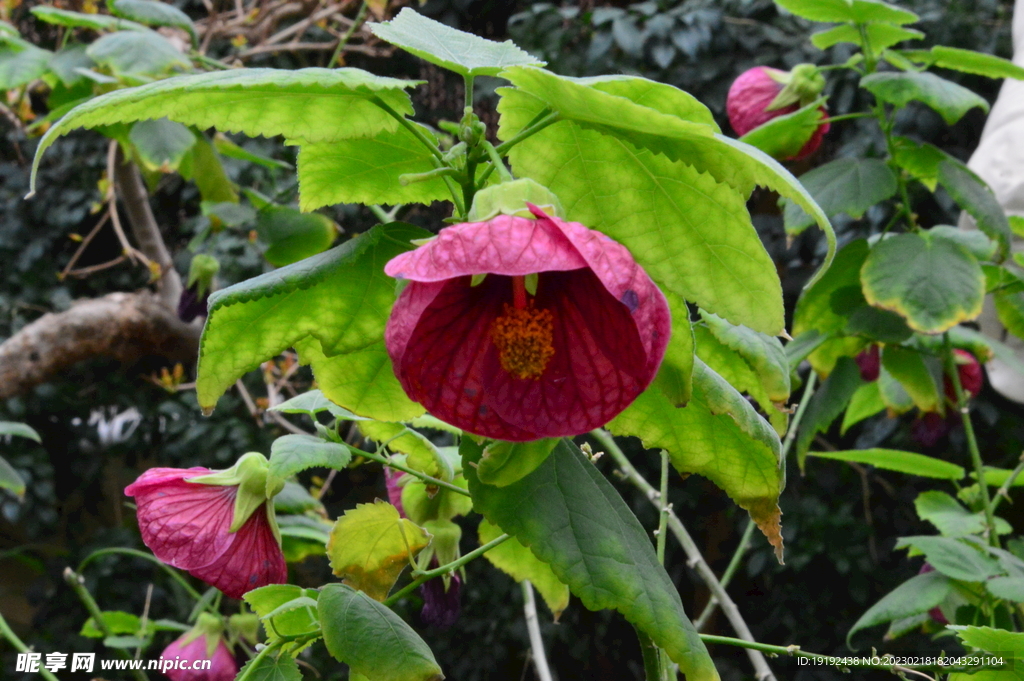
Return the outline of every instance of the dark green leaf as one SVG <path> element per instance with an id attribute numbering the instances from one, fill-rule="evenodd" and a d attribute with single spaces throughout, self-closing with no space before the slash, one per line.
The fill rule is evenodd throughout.
<path id="1" fill-rule="evenodd" d="M 269 245 L 264 254 L 265 259 L 272 264 L 278 266 L 288 265 L 322 252 L 329 248 L 337 235 L 336 225 L 330 218 L 317 213 L 304 213 L 288 206 L 268 206 L 259 212 L 256 230 L 261 240 Z"/>
<path id="2" fill-rule="evenodd" d="M 197 41 L 195 27 L 192 21 L 186 14 L 176 7 L 170 4 L 153 0 L 108 0 L 108 6 L 112 14 L 150 26 L 169 26 L 182 29 L 188 33 L 192 39 L 194 46 Z"/>
<path id="3" fill-rule="evenodd" d="M 71 45 L 62 49 L 50 59 L 49 67 L 52 72 L 57 75 L 64 86 L 70 88 L 83 81 L 84 77 L 78 69 L 83 68 L 87 69 L 96 65 L 86 52 L 87 46 L 83 45 Z M 51 97 L 48 103 L 52 110 L 55 100 Z M 91 87 L 86 90 L 89 96 L 92 92 Z"/>
<path id="4" fill-rule="evenodd" d="M 979 107 L 987 112 L 989 108 L 988 103 L 977 94 L 959 85 L 928 72 L 881 72 L 862 77 L 860 84 L 880 100 L 898 107 L 904 107 L 911 101 L 920 101 L 938 112 L 949 125 L 954 125 L 970 108 Z"/>
<path id="5" fill-rule="evenodd" d="M 893 158 L 898 165 L 927 187 L 934 192 L 938 182 L 939 164 L 951 157 L 937 147 L 927 143 L 919 143 L 906 137 L 893 137 L 895 150 Z"/>
<path id="6" fill-rule="evenodd" d="M 859 219 L 868 208 L 892 196 L 897 190 L 897 179 L 886 163 L 878 159 L 862 158 L 840 158 L 801 175 L 800 180 L 821 207 L 825 214 L 831 216 L 843 213 Z M 785 227 L 789 234 L 797 234 L 814 223 L 814 219 L 791 200 L 785 199 L 783 203 Z"/>
<path id="7" fill-rule="evenodd" d="M 271 447 L 270 474 L 282 478 L 288 478 L 301 471 L 313 467 L 324 467 L 340 470 L 346 468 L 351 459 L 351 452 L 347 446 L 339 443 L 327 442 L 311 435 L 289 434 L 276 439 Z"/>
<path id="8" fill-rule="evenodd" d="M 571 441 L 563 440 L 548 459 L 532 473 L 512 485 L 501 488 L 480 484 L 471 465 L 479 460 L 483 450 L 468 438 L 463 438 L 461 449 L 475 509 L 531 550 L 538 559 L 550 565 L 555 574 L 591 610 L 615 608 L 665 650 L 690 681 L 717 680 L 718 675 L 702 641 L 685 614 L 676 588 L 658 561 L 649 537 L 615 490 Z"/>
<path id="9" fill-rule="evenodd" d="M 996 256 L 996 262 L 1003 260 L 1008 252 L 1012 235 L 1005 212 L 986 183 L 958 161 L 948 159 L 939 163 L 938 180 L 954 200 L 975 219 L 980 230 L 999 243 L 999 247 Z"/>
<path id="10" fill-rule="evenodd" d="M 877 380 L 863 385 L 855 391 L 845 412 L 841 428 L 841 435 L 845 435 L 848 429 L 857 423 L 882 411 L 887 407 L 881 396 Z M 814 456 L 813 452 L 808 456 Z"/>
<path id="11" fill-rule="evenodd" d="M 922 353 L 896 345 L 887 345 L 882 354 L 882 363 L 885 368 L 903 387 L 913 400 L 915 405 L 924 412 L 934 411 L 943 412 L 943 404 L 939 385 L 942 373 L 940 364 L 936 358 L 926 356 Z"/>
<path id="12" fill-rule="evenodd" d="M 900 343 L 910 338 L 913 332 L 907 325 L 904 319 L 895 313 L 865 305 L 855 309 L 849 316 L 845 331 L 846 335 L 861 335 L 875 341 L 886 343 Z"/>
<path id="13" fill-rule="evenodd" d="M 919 518 L 933 524 L 944 537 L 960 537 L 972 534 L 980 534 L 986 529 L 986 521 L 983 512 L 973 513 L 967 509 L 958 501 L 946 493 L 935 490 L 931 490 L 919 494 L 914 503 Z"/>
<path id="14" fill-rule="evenodd" d="M 400 618 L 389 608 L 346 585 L 329 583 L 322 589 L 319 599 L 320 618 L 324 641 L 330 654 L 340 661 L 348 664 L 352 671 L 375 681 L 440 681 L 444 677 L 427 644 Z"/>
<path id="15" fill-rule="evenodd" d="M 947 537 L 925 536 L 901 537 L 897 542 L 895 549 L 911 547 L 925 556 L 926 561 L 934 567 L 936 571 L 954 579 L 970 582 L 982 582 L 988 578 L 1001 574 L 1002 571 L 996 561 L 960 540 Z"/>
<path id="16" fill-rule="evenodd" d="M 933 237 L 946 239 L 958 243 L 966 248 L 974 257 L 980 261 L 992 260 L 996 253 L 998 244 L 979 230 L 960 229 L 949 225 L 939 225 L 931 228 L 929 232 Z"/>
<path id="17" fill-rule="evenodd" d="M 959 48 L 937 45 L 932 47 L 931 52 L 934 57 L 933 65 L 963 72 L 995 78 L 1012 78 L 1020 80 L 1024 79 L 1024 69 L 1011 61 L 994 55 Z"/>
<path id="18" fill-rule="evenodd" d="M 138 154 L 143 165 L 147 170 L 168 172 L 177 169 L 186 153 L 196 144 L 196 135 L 184 125 L 164 119 L 140 121 L 132 126 L 129 138 Z"/>
<path id="19" fill-rule="evenodd" d="M 993 595 L 1001 599 L 1012 601 L 1016 603 L 1024 603 L 1024 577 L 995 577 L 985 582 L 986 589 Z M 983 519 L 981 524 L 985 525 Z"/>
<path id="20" fill-rule="evenodd" d="M 831 424 L 846 408 L 855 392 L 865 382 L 861 379 L 859 367 L 854 360 L 848 357 L 843 357 L 836 363 L 835 368 L 812 397 L 800 426 L 796 443 L 799 465 L 803 468 L 806 455 L 815 435 L 828 429 Z"/>
<path id="21" fill-rule="evenodd" d="M 47 72 L 53 52 L 28 45 L 18 50 L 8 48 L 0 49 L 0 90 L 5 91 L 20 87 L 40 77 Z"/>
<path id="22" fill-rule="evenodd" d="M 145 26 L 135 22 L 112 16 L 95 13 L 89 14 L 65 10 L 50 6 L 34 6 L 30 11 L 35 17 L 47 23 L 69 27 L 81 27 L 99 31 L 104 30 L 125 30 L 146 31 L 150 30 Z"/>
<path id="23" fill-rule="evenodd" d="M 928 232 L 913 234 L 900 234 L 881 241 L 873 246 L 861 272 L 864 295 L 871 305 L 899 313 L 915 331 L 932 334 L 940 333 L 964 321 L 973 319 L 981 313 L 984 295 L 984 275 L 977 261 L 963 246 L 943 238 L 932 238 Z"/>
<path id="24" fill-rule="evenodd" d="M 177 68 L 186 70 L 191 68 L 191 62 L 172 43 L 162 36 L 152 31 L 120 31 L 103 37 L 91 44 L 87 49 L 87 53 L 96 63 L 108 67 L 117 75 L 135 75 L 158 76 L 163 75 Z"/>
<path id="25" fill-rule="evenodd" d="M 1019 338 L 1024 338 L 1024 293 L 997 292 L 993 296 L 994 303 L 999 320 L 1008 331 Z"/>
<path id="26" fill-rule="evenodd" d="M 899 586 L 880 600 L 859 618 L 847 635 L 847 643 L 849 647 L 854 634 L 865 628 L 915 615 L 929 610 L 940 605 L 952 591 L 953 584 L 949 578 L 939 572 L 930 572 L 913 577 Z"/>
<path id="27" fill-rule="evenodd" d="M 493 442 L 485 447 L 477 468 L 477 477 L 484 484 L 504 487 L 517 481 L 529 474 L 545 461 L 560 440 L 556 438 L 546 438 L 528 442 Z"/>
<path id="28" fill-rule="evenodd" d="M 407 7 L 389 22 L 369 24 L 369 28 L 377 37 L 396 45 L 428 61 L 465 76 L 497 76 L 505 68 L 517 65 L 544 65 L 542 61 L 536 59 L 508 40 L 500 44 L 453 28 L 424 16 Z"/>

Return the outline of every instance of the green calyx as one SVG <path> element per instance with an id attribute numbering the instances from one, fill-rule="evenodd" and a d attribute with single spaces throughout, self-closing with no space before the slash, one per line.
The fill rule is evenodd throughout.
<path id="1" fill-rule="evenodd" d="M 266 503 L 283 490 L 285 481 L 281 478 L 269 475 L 269 462 L 261 453 L 251 452 L 242 456 L 233 467 L 213 474 L 186 479 L 188 482 L 211 485 L 234 486 L 238 488 L 229 532 L 237 532 L 258 508 L 266 504 L 268 519 L 279 544 L 281 540 L 272 503 Z"/>
<path id="2" fill-rule="evenodd" d="M 547 188 L 532 180 L 524 178 L 502 183 L 485 188 L 477 192 L 467 216 L 467 222 L 484 222 L 500 214 L 535 219 L 525 204 L 531 203 L 539 207 L 547 213 L 561 218 L 565 217 L 564 211 L 556 195 Z"/>
<path id="3" fill-rule="evenodd" d="M 459 546 L 462 534 L 460 526 L 450 520 L 442 519 L 435 519 L 424 522 L 422 527 L 432 535 L 431 543 L 420 556 L 420 564 L 424 570 L 429 566 L 432 558 L 436 557 L 438 565 L 445 565 L 454 561 L 461 557 Z M 442 576 L 446 591 L 449 586 L 451 578 L 451 573 Z"/>
<path id="4" fill-rule="evenodd" d="M 772 78 L 785 86 L 766 108 L 767 111 L 773 111 L 798 103 L 801 107 L 811 103 L 818 98 L 825 86 L 825 80 L 818 67 L 812 64 L 804 63 L 796 66 L 788 72 L 780 72 L 768 73 Z"/>
<path id="5" fill-rule="evenodd" d="M 201 298 L 212 289 L 213 281 L 219 270 L 220 265 L 216 258 L 203 254 L 198 254 L 194 256 L 190 266 L 186 286 L 189 288 L 196 288 L 197 297 Z"/>
<path id="6" fill-rule="evenodd" d="M 195 625 L 181 638 L 184 644 L 190 643 L 201 636 L 206 636 L 206 657 L 211 660 L 218 644 L 222 640 L 225 624 L 222 617 L 206 612 L 199 614 Z"/>

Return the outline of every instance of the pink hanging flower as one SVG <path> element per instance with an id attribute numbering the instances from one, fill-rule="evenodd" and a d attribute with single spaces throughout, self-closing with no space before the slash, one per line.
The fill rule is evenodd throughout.
<path id="1" fill-rule="evenodd" d="M 737 135 L 741 136 L 777 117 L 794 112 L 801 107 L 800 101 L 774 110 L 769 107 L 783 89 L 788 79 L 792 77 L 791 73 L 768 67 L 759 66 L 750 69 L 739 76 L 730 87 L 727 97 L 726 108 L 730 124 Z M 818 126 L 812 136 L 795 155 L 784 160 L 802 160 L 812 155 L 819 147 L 831 124 L 826 122 Z M 822 114 L 827 116 L 826 108 L 820 107 Z"/>
<path id="2" fill-rule="evenodd" d="M 238 673 L 239 669 L 234 657 L 219 634 L 204 633 L 197 628 L 183 635 L 170 644 L 161 654 L 161 671 L 172 681 L 232 681 Z M 202 669 L 206 660 L 210 661 L 209 669 Z"/>
<path id="3" fill-rule="evenodd" d="M 877 380 L 880 374 L 881 363 L 880 354 L 880 347 L 876 344 L 872 344 L 869 348 L 856 355 L 855 360 L 859 368 L 861 377 L 865 382 L 873 382 Z"/>
<path id="4" fill-rule="evenodd" d="M 511 441 L 576 435 L 604 425 L 629 405 L 651 383 L 662 361 L 670 334 L 670 312 L 663 294 L 622 245 L 583 225 L 550 216 L 532 204 L 527 204 L 535 219 L 501 214 L 487 221 L 448 226 L 424 246 L 393 258 L 384 269 L 388 275 L 409 281 L 396 302 L 386 327 L 385 342 L 397 376 L 407 394 L 438 418 L 474 434 Z"/>
<path id="5" fill-rule="evenodd" d="M 258 587 L 287 581 L 287 570 L 273 518 L 272 499 L 244 499 L 238 504 L 240 484 L 204 483 L 189 481 L 213 474 L 229 474 L 232 469 L 220 473 L 201 467 L 187 469 L 154 468 L 147 471 L 125 490 L 126 495 L 135 497 L 138 521 L 143 541 L 161 561 L 184 570 L 234 598 L 240 598 L 247 592 Z M 239 528 L 231 531 L 238 515 L 246 515 Z"/>

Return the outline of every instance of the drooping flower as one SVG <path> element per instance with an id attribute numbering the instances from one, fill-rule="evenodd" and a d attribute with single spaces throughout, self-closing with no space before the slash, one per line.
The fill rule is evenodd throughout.
<path id="1" fill-rule="evenodd" d="M 161 653 L 161 669 L 164 675 L 174 681 L 233 681 L 239 670 L 235 658 L 223 640 L 223 623 L 220 618 L 203 612 L 199 617 L 195 626 L 173 642 Z M 194 666 L 198 662 L 210 660 L 210 669 L 202 669 L 205 665 Z"/>
<path id="2" fill-rule="evenodd" d="M 219 270 L 219 262 L 211 256 L 199 254 L 193 257 L 185 287 L 180 295 L 177 310 L 177 315 L 182 321 L 189 323 L 199 316 L 206 316 L 208 300 L 213 287 L 214 278 Z"/>
<path id="3" fill-rule="evenodd" d="M 817 97 L 824 83 L 816 69 L 801 68 L 810 65 L 799 65 L 790 72 L 763 66 L 754 67 L 741 74 L 732 84 L 727 96 L 726 108 L 730 124 L 737 135 L 741 136 L 777 117 L 794 112 Z M 826 122 L 819 125 L 811 137 L 796 154 L 784 160 L 802 160 L 813 154 L 819 147 L 825 135 L 830 130 L 830 123 Z M 826 108 L 820 107 L 823 116 L 827 116 Z"/>
<path id="4" fill-rule="evenodd" d="M 936 412 L 927 412 L 916 419 L 911 425 L 911 437 L 924 448 L 933 448 L 950 432 L 950 420 Z"/>
<path id="5" fill-rule="evenodd" d="M 251 453 L 242 457 L 234 467 L 222 472 L 199 467 L 187 469 L 163 468 L 150 469 L 124 490 L 126 495 L 135 497 L 138 521 L 143 541 L 162 562 L 187 571 L 233 598 L 238 598 L 254 588 L 287 581 L 287 572 L 274 515 L 272 497 L 266 490 L 266 459 L 259 454 Z"/>
<path id="6" fill-rule="evenodd" d="M 861 378 L 865 381 L 870 382 L 876 381 L 879 377 L 881 365 L 880 354 L 880 349 L 877 344 L 873 344 L 867 349 L 858 354 L 855 359 L 860 371 Z"/>
<path id="7" fill-rule="evenodd" d="M 446 578 L 435 578 L 424 583 L 419 590 L 424 603 L 420 616 L 424 624 L 440 628 L 449 628 L 457 622 L 461 613 L 461 576 L 457 571 L 452 573 Z M 430 569 L 438 568 L 438 563 L 436 559 L 430 562 Z"/>
<path id="8" fill-rule="evenodd" d="M 407 475 L 401 471 L 385 466 L 384 471 L 385 483 L 389 501 L 392 505 L 396 507 L 401 517 L 406 517 L 402 503 L 402 495 L 403 487 L 399 484 L 399 480 Z"/>
<path id="9" fill-rule="evenodd" d="M 532 218 L 501 214 L 485 221 L 448 226 L 426 245 L 393 258 L 385 267 L 386 274 L 409 282 L 398 298 L 388 322 L 384 340 L 396 374 L 407 394 L 438 418 L 472 433 L 501 440 L 518 441 L 576 435 L 604 425 L 629 405 L 654 379 L 670 336 L 670 314 L 665 297 L 624 246 L 583 225 L 553 217 L 529 203 Z"/>

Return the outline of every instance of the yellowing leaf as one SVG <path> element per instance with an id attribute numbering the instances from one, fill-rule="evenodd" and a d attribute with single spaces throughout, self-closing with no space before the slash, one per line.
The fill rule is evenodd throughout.
<path id="1" fill-rule="evenodd" d="M 431 535 L 410 521 L 400 517 L 397 508 L 386 502 L 377 499 L 373 504 L 359 504 L 336 521 L 327 545 L 327 552 L 333 572 L 346 583 L 379 601 L 383 601 L 411 558 L 428 545 Z"/>

